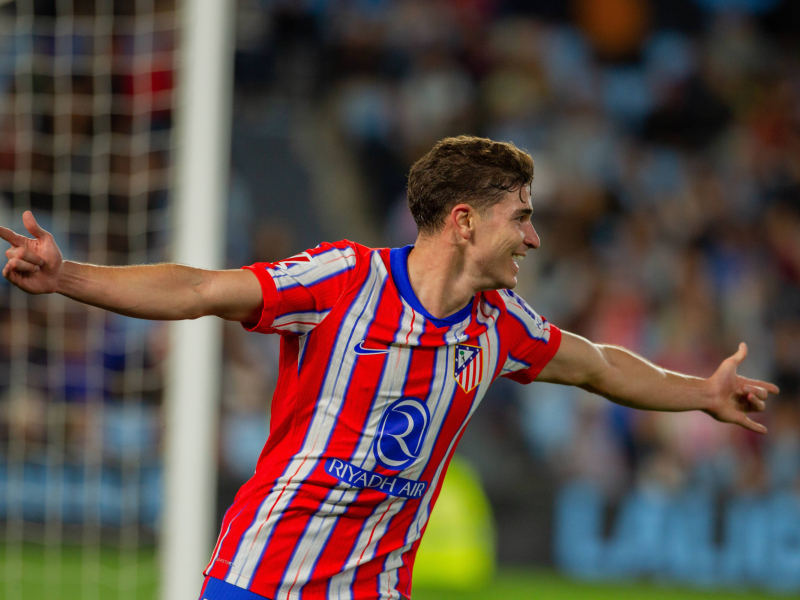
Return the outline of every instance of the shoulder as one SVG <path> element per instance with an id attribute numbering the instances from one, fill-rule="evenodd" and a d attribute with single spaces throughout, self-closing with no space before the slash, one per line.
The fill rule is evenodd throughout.
<path id="1" fill-rule="evenodd" d="M 530 338 L 549 340 L 551 327 L 549 322 L 541 316 L 521 297 L 511 290 L 504 289 L 502 290 L 496 290 L 493 297 L 499 302 L 510 326 L 523 328 Z"/>
<path id="2" fill-rule="evenodd" d="M 304 273 L 314 273 L 318 274 L 322 271 L 332 273 L 339 273 L 352 270 L 357 264 L 363 253 L 363 246 L 346 240 L 335 242 L 323 242 L 314 248 L 306 250 L 278 262 L 266 265 L 278 273 L 289 272 L 293 275 Z"/>
<path id="3" fill-rule="evenodd" d="M 345 257 L 353 262 L 359 262 L 377 252 L 389 251 L 380 247 L 380 249 L 372 248 L 346 239 L 334 242 L 322 242 L 316 247 L 303 253 L 299 256 L 306 255 L 317 260 L 324 258 Z"/>

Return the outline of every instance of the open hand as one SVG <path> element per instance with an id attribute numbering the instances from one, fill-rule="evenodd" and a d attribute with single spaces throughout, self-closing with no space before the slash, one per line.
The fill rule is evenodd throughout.
<path id="1" fill-rule="evenodd" d="M 33 294 L 51 293 L 57 291 L 63 260 L 61 252 L 55 243 L 51 234 L 40 227 L 30 211 L 26 211 L 23 215 L 23 222 L 28 232 L 33 235 L 34 239 L 24 237 L 5 227 L 0 227 L 0 237 L 12 245 L 6 252 L 7 262 L 1 274 L 10 282 L 26 292 Z"/>
<path id="2" fill-rule="evenodd" d="M 769 394 L 775 394 L 780 393 L 778 387 L 770 383 L 746 378 L 737 375 L 736 370 L 747 355 L 747 345 L 741 342 L 738 351 L 733 355 L 723 361 L 717 370 L 707 382 L 711 385 L 712 401 L 706 412 L 719 421 L 737 424 L 755 432 L 763 434 L 767 432 L 766 427 L 750 419 L 747 413 L 754 412 L 762 412 L 765 408 L 765 402 Z"/>

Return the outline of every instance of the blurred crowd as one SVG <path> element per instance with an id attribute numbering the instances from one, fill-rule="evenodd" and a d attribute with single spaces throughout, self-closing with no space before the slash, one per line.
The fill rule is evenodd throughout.
<path id="1" fill-rule="evenodd" d="M 800 77 L 800 9 L 791 1 L 710 1 L 578 0 L 563 3 L 490 0 L 426 0 L 278 1 L 240 0 L 237 33 L 235 123 L 274 123 L 280 114 L 288 147 L 311 179 L 324 167 L 292 135 L 310 122 L 319 132 L 334 132 L 336 147 L 360 184 L 362 209 L 370 217 L 374 238 L 358 241 L 394 246 L 414 243 L 415 228 L 404 202 L 408 167 L 442 137 L 467 133 L 513 142 L 535 157 L 534 221 L 543 245 L 524 262 L 517 291 L 539 312 L 558 326 L 598 342 L 622 345 L 667 368 L 706 377 L 744 341 L 750 351 L 740 373 L 775 382 L 782 388 L 761 419 L 771 431 L 764 437 L 715 422 L 705 414 L 638 413 L 575 389 L 548 385 L 495 385 L 461 447 L 480 467 L 496 506 L 524 505 L 531 488 L 546 493 L 546 486 L 519 486 L 524 472 L 547 483 L 585 478 L 599 486 L 610 501 L 618 501 L 632 489 L 654 487 L 676 493 L 699 487 L 721 497 L 784 490 L 800 493 Z M 240 391 L 226 396 L 228 415 L 264 409 L 263 395 L 249 392 L 274 386 L 275 362 L 252 365 L 252 381 L 238 352 L 230 352 L 227 381 Z M 337 197 L 324 187 L 311 200 L 323 216 Z M 230 434 L 225 460 L 235 461 L 233 448 L 243 441 Z M 321 230 L 329 236 L 358 234 L 329 227 Z M 254 252 L 250 259 L 275 260 L 278 255 Z M 294 240 L 287 240 L 292 253 L 303 248 Z M 270 185 L 251 178 L 243 186 Z M 234 347 L 262 343 L 246 338 Z"/>
<path id="2" fill-rule="evenodd" d="M 461 450 L 481 472 L 498 520 L 501 558 L 514 561 L 551 559 L 550 549 L 529 550 L 540 539 L 546 547 L 557 485 L 578 480 L 593 482 L 613 504 L 633 490 L 658 489 L 677 494 L 699 488 L 719 498 L 800 491 L 800 5 L 787 0 L 237 0 L 232 176 L 229 210 L 228 266 L 282 259 L 319 242 L 347 237 L 371 245 L 397 246 L 413 243 L 416 231 L 404 200 L 408 167 L 445 135 L 472 134 L 513 142 L 534 156 L 533 219 L 543 245 L 522 264 L 517 291 L 553 324 L 598 342 L 622 345 L 667 368 L 706 377 L 744 341 L 750 350 L 741 374 L 776 382 L 782 391 L 760 418 L 771 430 L 765 437 L 714 422 L 708 415 L 636 412 L 569 387 L 496 382 L 462 441 Z M 0 80 L 4 100 L 0 134 L 0 219 L 12 223 L 24 208 L 35 208 L 72 259 L 120 264 L 166 258 L 174 29 L 171 2 L 113 2 L 119 23 L 111 36 L 95 26 L 91 13 L 77 16 L 67 37 L 45 18 L 36 32 L 0 36 Z M 46 456 L 48 435 L 76 448 L 90 444 L 92 408 L 107 403 L 105 443 L 108 464 L 118 464 L 126 443 L 143 464 L 156 462 L 165 329 L 37 299 L 17 300 L 7 285 L 0 285 L 0 439 L 3 454 L 21 446 Z M 253 469 L 269 430 L 269 406 L 278 371 L 278 337 L 251 334 L 227 322 L 220 434 L 220 512 Z M 66 430 L 48 415 L 49 397 L 83 409 Z M 69 56 L 71 78 L 55 77 L 58 57 Z M 12 369 L 25 373 L 25 386 L 12 387 Z M 131 17 L 149 11 L 157 18 L 136 23 Z M 112 55 L 108 70 L 92 59 Z M 75 0 L 76 12 L 93 3 Z M 44 57 L 25 66 L 27 55 Z M 27 309 L 27 322 L 13 318 Z"/>
<path id="3" fill-rule="evenodd" d="M 21 212 L 31 209 L 42 227 L 52 232 L 66 259 L 116 265 L 164 261 L 168 252 L 173 73 L 177 26 L 174 0 L 76 0 L 68 2 L 21 0 L 0 5 L 0 223 L 22 233 Z M 7 540 L 38 539 L 66 524 L 65 537 L 81 538 L 80 526 L 136 530 L 141 524 L 151 542 L 160 506 L 160 407 L 164 385 L 162 367 L 166 351 L 166 324 L 124 318 L 56 296 L 27 296 L 0 279 L 0 518 Z M 26 526 L 45 522 L 46 528 Z"/>

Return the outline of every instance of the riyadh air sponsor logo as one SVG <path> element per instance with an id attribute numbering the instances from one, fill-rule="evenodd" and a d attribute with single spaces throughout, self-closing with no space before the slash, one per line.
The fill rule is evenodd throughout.
<path id="1" fill-rule="evenodd" d="M 464 344 L 456 344 L 455 351 L 454 370 L 453 374 L 460 387 L 467 393 L 476 387 L 481 382 L 483 369 L 482 350 L 480 346 L 475 346 Z"/>
<path id="2" fill-rule="evenodd" d="M 418 398 L 404 397 L 391 404 L 384 412 L 380 421 L 373 447 L 375 456 L 379 464 L 387 469 L 399 471 L 407 468 L 416 461 L 422 448 L 430 421 L 430 415 L 427 405 Z"/>
<path id="3" fill-rule="evenodd" d="M 340 481 L 357 488 L 366 489 L 375 489 L 391 496 L 412 499 L 420 498 L 424 495 L 427 488 L 427 482 L 415 481 L 402 478 L 384 475 L 363 469 L 349 462 L 340 459 L 330 458 L 325 463 L 326 472 Z"/>
<path id="4" fill-rule="evenodd" d="M 364 339 L 354 347 L 355 353 L 359 355 L 365 355 L 386 354 L 391 350 L 389 348 L 381 349 L 372 349 L 364 347 Z"/>

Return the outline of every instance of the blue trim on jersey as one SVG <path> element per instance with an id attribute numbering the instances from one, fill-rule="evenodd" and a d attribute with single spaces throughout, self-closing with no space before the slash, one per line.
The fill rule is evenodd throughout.
<path id="1" fill-rule="evenodd" d="M 414 245 L 410 245 L 400 248 L 391 248 L 390 253 L 390 264 L 393 279 L 400 295 L 414 310 L 420 313 L 438 327 L 448 327 L 464 321 L 471 313 L 473 301 L 472 300 L 463 308 L 454 314 L 444 318 L 436 318 L 425 309 L 414 292 L 409 280 L 407 265 L 408 257 Z"/>
<path id="2" fill-rule="evenodd" d="M 546 333 L 542 329 L 541 334 L 535 334 L 528 326 L 523 319 L 515 314 L 509 309 L 507 312 L 509 316 L 519 322 L 526 332 L 531 339 L 543 342 L 544 344 L 548 344 L 550 340 L 546 337 Z"/>
<path id="3" fill-rule="evenodd" d="M 310 289 L 331 279 L 339 276 L 346 272 L 351 271 L 355 268 L 355 265 L 349 265 L 339 270 L 325 276 L 306 283 L 297 280 L 297 279 L 319 267 L 317 264 L 311 263 L 312 268 L 308 269 L 302 273 L 283 273 L 271 274 L 276 281 L 285 278 L 289 277 L 296 281 L 287 285 L 280 285 L 279 290 L 284 291 L 291 290 L 301 286 Z M 269 269 L 275 272 L 276 269 Z"/>
<path id="4" fill-rule="evenodd" d="M 332 308 L 325 310 L 320 311 L 318 310 L 294 311 L 283 313 L 275 318 L 277 319 L 281 319 L 289 317 L 296 315 L 308 315 L 312 314 L 317 315 L 322 315 L 326 316 L 331 312 Z"/>
<path id="5" fill-rule="evenodd" d="M 208 581 L 203 594 L 200 600 L 269 600 L 265 597 L 250 591 L 228 583 L 216 578 L 208 577 Z"/>
<path id="6" fill-rule="evenodd" d="M 524 365 L 525 369 L 522 370 L 529 369 L 533 363 L 529 363 L 521 359 L 516 357 L 509 351 L 507 354 L 508 358 L 517 363 Z"/>
<path id="7" fill-rule="evenodd" d="M 298 340 L 298 344 L 302 344 L 302 346 L 298 351 L 298 355 L 297 372 L 299 377 L 302 368 L 303 362 L 308 344 L 308 336 L 299 336 Z"/>

